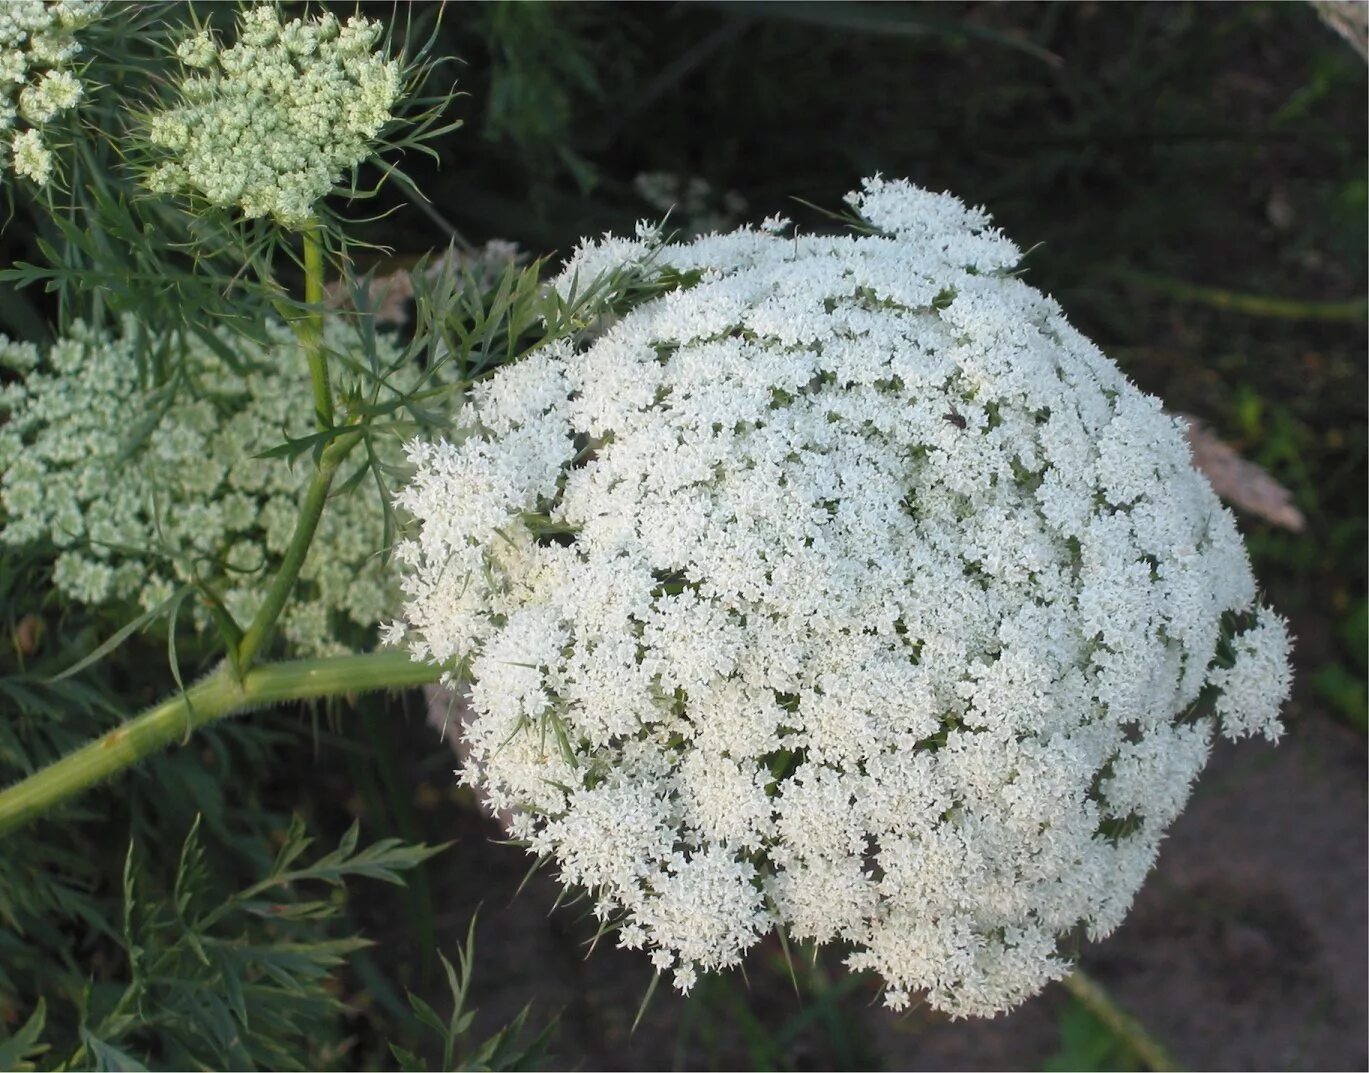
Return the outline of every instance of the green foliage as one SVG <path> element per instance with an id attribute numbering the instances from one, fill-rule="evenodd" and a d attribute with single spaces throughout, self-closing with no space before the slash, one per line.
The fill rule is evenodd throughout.
<path id="1" fill-rule="evenodd" d="M 1099 1019 L 1077 1000 L 1071 999 L 1059 1014 L 1058 1023 L 1060 1041 L 1058 1051 L 1043 1064 L 1042 1069 L 1050 1073 L 1081 1073 L 1085 1071 L 1131 1071 L 1145 1068 L 1125 1042 L 1118 1037 Z"/>
<path id="2" fill-rule="evenodd" d="M 884 1064 L 856 1022 L 859 1008 L 867 1003 L 873 986 L 869 974 L 845 972 L 834 982 L 824 961 L 831 956 L 807 941 L 791 952 L 786 939 L 765 963 L 765 978 L 741 983 L 732 975 L 704 975 L 685 1001 L 674 1043 L 674 1067 L 727 1068 L 731 1055 L 744 1054 L 746 1067 L 757 1070 L 789 1070 L 803 1067 L 794 1056 L 816 1052 L 824 1056 L 825 1068 L 875 1070 Z M 762 1010 L 757 999 L 763 990 L 789 999 L 782 1012 Z"/>
<path id="3" fill-rule="evenodd" d="M 444 955 L 439 955 L 453 1009 L 445 1022 L 428 1003 L 413 993 L 409 993 L 408 1001 L 419 1023 L 441 1042 L 441 1058 L 435 1069 L 444 1073 L 455 1071 L 508 1071 L 536 1069 L 545 1058 L 555 1024 L 550 1022 L 530 1040 L 524 1040 L 531 1006 L 526 1006 L 513 1020 L 483 1041 L 475 1042 L 470 1038 L 476 1014 L 467 1005 L 474 955 L 475 918 L 472 918 L 465 945 L 458 949 L 458 963 L 455 968 Z M 391 1051 L 402 1070 L 426 1073 L 430 1067 L 424 1059 L 400 1046 L 391 1043 Z"/>
<path id="4" fill-rule="evenodd" d="M 1362 732 L 1369 732 L 1369 614 L 1369 604 L 1362 597 L 1345 614 L 1339 625 L 1335 658 L 1323 664 L 1315 673 L 1313 683 L 1318 693 L 1333 706 L 1334 711 L 1347 722 Z"/>
<path id="5" fill-rule="evenodd" d="M 40 998 L 33 1013 L 20 1029 L 0 1044 L 0 1068 L 19 1071 L 25 1071 L 37 1069 L 35 1062 L 49 1050 L 49 1046 L 40 1041 L 46 1020 L 46 1001 Z"/>
<path id="6" fill-rule="evenodd" d="M 4 840 L 0 885 L 0 1018 L 15 1028 L 0 1044 L 0 1068 L 306 1068 L 325 1063 L 344 1038 L 339 972 L 348 956 L 365 945 L 349 922 L 343 881 L 374 879 L 394 883 L 437 850 L 386 838 L 361 847 L 354 825 L 333 851 L 310 857 L 310 838 L 298 817 L 287 823 L 273 805 L 268 783 L 278 759 L 299 751 L 294 734 L 266 724 L 247 721 L 219 725 L 198 738 L 197 747 L 152 757 L 129 779 Z M 0 605 L 6 608 L 0 682 L 6 715 L 0 722 L 0 784 L 32 771 L 121 719 L 168 680 L 164 650 L 134 637 L 118 652 L 66 676 L 58 676 L 101 627 L 91 616 L 49 606 L 43 564 L 0 548 Z"/>
<path id="7" fill-rule="evenodd" d="M 490 53 L 491 75 L 483 134 L 488 140 L 511 142 L 528 166 L 537 171 L 566 170 L 586 193 L 596 182 L 596 170 L 571 148 L 572 125 L 578 96 L 596 102 L 604 97 L 585 30 L 592 20 L 574 8 L 540 1 L 496 0 L 478 9 L 482 33 Z"/>
<path id="8" fill-rule="evenodd" d="M 178 1068 L 302 1068 L 329 1063 L 329 1055 L 316 1049 L 328 1036 L 342 1004 L 328 985 L 349 954 L 369 944 L 358 936 L 318 937 L 322 925 L 340 916 L 339 900 L 303 896 L 312 882 L 338 886 L 349 876 L 400 882 L 399 875 L 439 850 L 386 839 L 358 851 L 356 825 L 345 834 L 337 849 L 309 864 L 299 862 L 311 843 L 298 819 L 293 822 L 265 878 L 224 898 L 214 891 L 197 819 L 186 838 L 169 891 L 143 878 L 144 866 L 131 844 L 125 865 L 123 938 L 128 980 L 120 987 L 89 988 L 80 1000 L 82 1044 L 68 1064 L 108 1068 L 143 1068 L 151 1063 Z"/>

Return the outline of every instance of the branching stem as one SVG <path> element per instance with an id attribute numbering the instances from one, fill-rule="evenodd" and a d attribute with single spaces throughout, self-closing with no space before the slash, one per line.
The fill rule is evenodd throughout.
<path id="1" fill-rule="evenodd" d="M 63 802 L 215 720 L 254 707 L 286 701 L 337 696 L 369 689 L 402 688 L 437 681 L 439 669 L 414 662 L 404 653 L 377 653 L 253 666 L 269 641 L 303 567 L 340 465 L 365 433 L 358 429 L 338 429 L 318 454 L 317 468 L 307 488 L 293 536 L 259 610 L 226 660 L 209 676 L 39 771 L 0 792 L 0 837 Z M 320 227 L 314 226 L 303 233 L 306 310 L 294 322 L 310 371 L 318 427 L 325 432 L 333 431 L 335 419 L 326 353 L 323 343 L 324 254 Z"/>
<path id="2" fill-rule="evenodd" d="M 264 603 L 245 632 L 237 653 L 237 666 L 242 673 L 247 671 L 269 637 L 283 609 L 306 558 L 327 500 L 332 481 L 341 462 L 362 437 L 362 433 L 357 431 L 341 434 L 321 451 L 318 467 L 308 487 L 297 524 L 280 566 L 268 589 Z"/>

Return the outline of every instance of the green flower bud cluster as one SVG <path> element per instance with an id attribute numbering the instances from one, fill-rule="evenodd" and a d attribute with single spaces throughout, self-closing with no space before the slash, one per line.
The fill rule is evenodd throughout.
<path id="1" fill-rule="evenodd" d="M 306 458 L 293 463 L 258 456 L 283 440 L 312 432 L 313 403 L 298 340 L 285 325 L 270 324 L 266 346 L 221 334 L 245 373 L 232 370 L 216 348 L 199 339 L 156 338 L 130 319 L 116 336 L 78 325 L 43 357 L 33 345 L 0 338 L 0 364 L 22 375 L 0 388 L 0 542 L 11 545 L 48 544 L 55 551 L 53 586 L 66 598 L 84 606 L 159 605 L 189 580 L 205 580 L 238 624 L 250 622 L 263 597 L 262 575 L 273 571 L 290 541 L 312 467 Z M 292 652 L 303 657 L 353 651 L 397 601 L 376 551 L 384 545 L 383 512 L 374 492 L 364 488 L 334 497 L 325 513 L 280 628 Z M 179 379 L 152 392 L 141 386 L 139 355 L 167 346 L 184 346 Z M 330 320 L 324 344 L 338 354 L 357 350 L 356 334 L 343 321 Z M 395 356 L 383 337 L 378 343 L 383 361 Z"/>
<path id="2" fill-rule="evenodd" d="M 82 49 L 75 35 L 100 14 L 104 0 L 11 0 L 0 6 L 0 141 L 9 151 L 0 153 L 0 174 L 7 168 L 40 186 L 50 183 L 55 165 L 53 153 L 44 139 L 44 129 L 58 117 L 76 107 L 84 95 L 82 83 L 69 67 Z"/>
<path id="3" fill-rule="evenodd" d="M 314 204 L 331 190 L 343 172 L 365 159 L 402 92 L 401 65 L 373 49 L 383 29 L 377 21 L 354 17 L 341 24 L 331 13 L 310 21 L 295 19 L 284 24 L 273 4 L 247 8 L 240 15 L 237 43 L 225 49 L 208 30 L 183 41 L 176 52 L 186 71 L 179 87 L 179 103 L 149 117 L 146 129 L 149 141 L 166 155 L 147 175 L 146 184 L 156 192 L 197 195 L 214 205 L 238 209 L 250 219 L 269 215 L 288 228 L 303 228 L 314 218 Z"/>

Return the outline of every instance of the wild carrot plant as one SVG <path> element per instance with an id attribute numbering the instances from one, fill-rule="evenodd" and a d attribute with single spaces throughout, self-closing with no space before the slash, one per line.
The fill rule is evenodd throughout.
<path id="1" fill-rule="evenodd" d="M 454 127 L 443 68 L 416 30 L 398 35 L 368 17 L 30 2 L 0 14 L 5 194 L 38 234 L 37 255 L 0 276 L 50 296 L 52 336 L 0 341 L 0 578 L 16 608 L 16 670 L 0 686 L 16 711 L 0 732 L 9 785 L 0 792 L 0 906 L 14 957 L 0 961 L 0 997 L 26 1019 L 0 1048 L 0 1066 L 310 1066 L 341 1060 L 331 973 L 363 943 L 326 930 L 340 908 L 317 889 L 359 877 L 395 882 L 436 850 L 386 839 L 363 848 L 354 827 L 332 853 L 163 750 L 208 740 L 226 777 L 270 751 L 256 709 L 309 700 L 345 710 L 359 695 L 439 683 L 469 695 L 464 780 L 568 886 L 587 889 L 603 929 L 688 991 L 702 974 L 731 967 L 768 934 L 840 947 L 850 969 L 876 973 L 893 1010 L 921 997 L 952 1016 L 997 1014 L 1070 973 L 1069 937 L 1106 935 L 1120 924 L 1219 734 L 1276 738 L 1289 685 L 1287 628 L 1262 602 L 1232 518 L 1191 466 L 1181 428 L 1017 274 L 1022 252 L 978 209 L 898 180 L 865 179 L 837 235 L 799 233 L 783 218 L 677 242 L 657 225 L 583 244 L 549 282 L 540 261 L 482 277 L 441 253 L 412 272 L 414 316 L 403 332 L 381 330 L 353 219 L 385 184 L 421 200 L 403 165 Z M 121 967 L 85 987 L 80 965 L 45 966 L 62 928 L 80 924 Z M 449 1022 L 416 1003 L 418 1018 L 442 1037 L 444 1069 L 460 1059 L 468 957 L 448 974 L 456 1011 Z M 80 857 L 97 830 L 134 829 L 116 893 Z M 203 841 L 213 826 L 254 872 L 235 887 L 214 872 Z M 166 835 L 179 808 L 184 848 L 173 871 L 145 869 L 141 842 Z M 163 649 L 165 671 L 120 665 L 121 644 Z M 144 778 L 132 797 L 85 795 L 138 765 Z M 492 1065 L 523 1060 L 502 1036 L 469 1059 Z M 108 826 L 83 811 L 90 800 L 120 801 Z M 70 645 L 40 644 L 47 621 Z"/>

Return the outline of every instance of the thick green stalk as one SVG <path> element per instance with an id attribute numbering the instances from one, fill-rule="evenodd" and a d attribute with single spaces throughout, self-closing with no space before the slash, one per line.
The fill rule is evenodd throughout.
<path id="1" fill-rule="evenodd" d="M 308 307 L 297 327 L 299 337 L 304 348 L 312 382 L 317 424 L 320 429 L 331 428 L 334 422 L 334 410 L 325 349 L 323 345 L 324 261 L 321 231 L 315 224 L 303 232 L 303 256 L 305 275 L 305 302 Z"/>
<path id="2" fill-rule="evenodd" d="M 350 432 L 341 435 L 323 450 L 315 473 L 306 492 L 296 527 L 279 569 L 272 581 L 263 604 L 245 633 L 236 653 L 236 666 L 240 672 L 246 672 L 268 638 L 289 596 L 307 555 L 327 500 L 332 481 L 341 462 L 361 438 L 361 432 Z"/>
<path id="3" fill-rule="evenodd" d="M 1062 982 L 1064 987 L 1120 1040 L 1124 1042 L 1147 1067 L 1156 1073 L 1171 1073 L 1182 1068 L 1164 1045 L 1159 1041 L 1136 1019 L 1123 1010 L 1100 983 L 1077 967 Z"/>
<path id="4" fill-rule="evenodd" d="M 173 743 L 185 740 L 192 731 L 218 719 L 252 708 L 282 702 L 324 698 L 383 688 L 406 688 L 437 681 L 439 668 L 413 661 L 405 652 L 382 652 L 267 664 L 248 671 L 239 679 L 226 663 L 184 692 L 168 699 L 10 787 L 0 791 L 0 837 L 16 829 L 60 803 L 105 780 Z"/>

